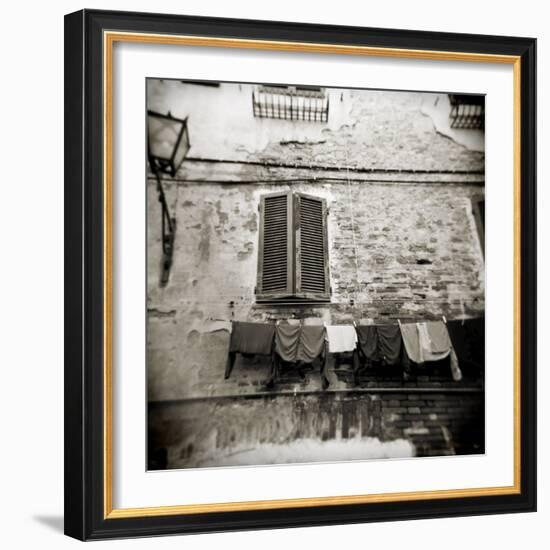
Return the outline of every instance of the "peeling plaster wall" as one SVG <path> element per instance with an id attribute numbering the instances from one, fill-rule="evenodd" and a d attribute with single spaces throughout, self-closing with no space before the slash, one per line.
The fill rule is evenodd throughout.
<path id="1" fill-rule="evenodd" d="M 191 140 L 190 156 L 204 158 L 242 159 L 261 151 L 274 142 L 325 142 L 324 133 L 330 130 L 337 130 L 344 124 L 350 124 L 350 109 L 352 104 L 348 99 L 351 92 L 346 90 L 330 90 L 331 111 L 327 125 L 281 120 L 254 118 L 252 114 L 252 92 L 255 86 L 248 84 L 220 84 L 220 88 L 188 84 L 172 80 L 148 80 L 147 89 L 148 108 L 163 113 L 169 111 L 178 118 L 189 117 L 188 123 Z"/>
<path id="2" fill-rule="evenodd" d="M 301 161 L 308 164 L 326 164 L 334 166 L 358 166 L 374 168 L 449 170 L 484 170 L 484 150 L 473 151 L 436 131 L 426 106 L 434 103 L 441 94 L 327 88 L 330 102 L 329 117 L 327 124 L 256 118 L 252 115 L 252 84 L 222 84 L 218 88 L 187 84 L 174 80 L 148 80 L 147 89 L 148 108 L 160 112 L 170 111 L 175 117 L 188 118 L 191 146 L 190 157 L 241 160 Z"/>
<path id="3" fill-rule="evenodd" d="M 332 295 L 331 304 L 308 306 L 270 306 L 255 303 L 258 246 L 259 202 L 261 194 L 287 189 L 286 185 L 181 184 L 177 186 L 176 217 L 178 224 L 170 281 L 166 288 L 159 287 L 160 261 L 160 242 L 153 236 L 149 259 L 148 338 L 149 362 L 149 399 L 154 400 L 187 398 L 246 390 L 237 364 L 236 375 L 227 381 L 222 380 L 230 335 L 220 320 L 263 321 L 289 317 L 320 318 L 329 323 L 368 319 L 408 319 L 449 317 L 484 312 L 483 263 L 469 199 L 480 191 L 476 185 L 393 184 L 372 182 L 357 184 L 292 184 L 291 189 L 325 197 L 330 210 L 328 221 L 330 272 Z M 249 374 L 260 382 L 267 374 L 253 365 Z M 150 183 L 150 204 L 156 204 L 154 183 Z M 158 215 L 149 216 L 151 226 L 158 225 Z"/>
<path id="4" fill-rule="evenodd" d="M 164 182 L 170 207 L 178 222 L 169 285 L 159 286 L 161 254 L 160 210 L 153 178 L 148 179 L 148 281 L 147 370 L 152 440 L 155 445 L 168 448 L 172 468 L 208 461 L 221 445 L 228 452 L 237 441 L 220 443 L 224 426 L 246 433 L 246 442 L 275 443 L 294 437 L 321 437 L 324 429 L 313 419 L 321 399 L 327 415 L 342 415 L 338 392 L 354 389 L 349 376 L 330 358 L 329 377 L 334 394 L 318 395 L 321 385 L 315 369 L 303 380 L 291 372 L 283 377 L 277 392 L 313 392 L 311 411 L 303 417 L 285 396 L 264 396 L 269 362 L 261 358 L 238 358 L 231 379 L 223 380 L 229 341 L 227 320 L 262 321 L 297 317 L 309 322 L 314 318 L 330 323 L 365 320 L 425 319 L 478 314 L 484 312 L 484 262 L 471 208 L 471 198 L 484 193 L 484 152 L 470 150 L 437 133 L 430 118 L 421 112 L 423 94 L 332 90 L 329 125 L 254 119 L 251 114 L 251 86 L 225 85 L 215 88 L 149 81 L 149 108 L 190 117 L 191 159 L 183 163 L 175 179 Z M 332 303 L 306 306 L 278 306 L 255 304 L 259 224 L 258 205 L 262 194 L 290 189 L 326 198 L 329 209 L 328 228 Z M 403 437 L 414 443 L 417 455 L 441 451 L 442 433 L 447 433 L 445 453 L 464 447 L 464 441 L 452 441 L 458 425 L 476 418 L 483 425 L 483 393 L 474 393 L 467 399 L 450 393 L 439 408 L 417 391 L 432 388 L 482 387 L 479 373 L 467 373 L 461 385 L 452 381 L 449 371 L 415 373 L 406 383 L 401 374 L 389 370 L 363 381 L 373 392 L 361 399 L 380 400 L 380 409 L 372 409 L 379 431 L 364 433 L 360 417 L 350 419 L 353 433 L 388 440 Z M 409 388 L 419 405 L 412 411 L 384 413 L 397 399 L 374 393 L 377 387 Z M 267 430 L 267 419 L 288 417 L 272 435 L 258 437 Z M 418 447 L 422 435 L 436 443 Z M 179 418 L 165 420 L 168 409 Z M 223 102 L 214 99 L 227 93 Z M 282 427 L 296 424 L 294 431 Z"/>

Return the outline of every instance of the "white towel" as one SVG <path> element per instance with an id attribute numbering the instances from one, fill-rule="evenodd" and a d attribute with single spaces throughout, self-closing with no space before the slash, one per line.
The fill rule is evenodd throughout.
<path id="1" fill-rule="evenodd" d="M 431 361 L 438 361 L 447 357 L 451 352 L 451 344 L 449 339 L 447 350 L 436 352 L 433 351 L 434 346 L 430 335 L 428 326 L 426 322 L 419 322 L 417 325 L 419 340 L 420 362 Z"/>
<path id="2" fill-rule="evenodd" d="M 429 325 L 425 321 L 417 323 L 419 339 L 419 346 L 421 362 L 428 361 L 436 361 L 441 360 L 450 355 L 450 364 L 452 376 L 455 381 L 460 381 L 462 378 L 462 373 L 458 362 L 458 358 L 453 347 L 447 331 L 447 327 L 441 322 L 432 323 Z M 434 324 L 440 329 L 438 342 L 440 346 L 435 346 L 430 333 L 430 329 L 434 330 Z M 434 347 L 438 347 L 443 351 L 433 352 Z M 446 350 L 442 349 L 448 346 Z"/>
<path id="3" fill-rule="evenodd" d="M 356 349 L 357 340 L 357 336 L 355 328 L 353 325 L 333 325 L 331 326 L 326 326 L 327 338 L 330 353 L 337 353 L 350 352 Z"/>

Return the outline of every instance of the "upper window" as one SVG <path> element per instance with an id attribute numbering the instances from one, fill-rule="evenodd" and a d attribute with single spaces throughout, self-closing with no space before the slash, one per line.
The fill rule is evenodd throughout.
<path id="1" fill-rule="evenodd" d="M 451 128 L 460 129 L 484 129 L 484 115 L 485 97 L 481 95 L 450 94 L 449 95 L 451 106 L 450 118 L 451 124 Z"/>
<path id="2" fill-rule="evenodd" d="M 257 87 L 253 93 L 253 112 L 255 117 L 314 122 L 324 122 L 328 120 L 329 101 L 325 89 L 318 87 L 308 86 L 263 85 Z"/>
<path id="3" fill-rule="evenodd" d="M 260 207 L 260 230 L 256 295 L 258 301 L 274 301 L 282 299 L 295 299 L 309 301 L 329 301 L 330 293 L 327 228 L 327 209 L 325 199 L 300 193 L 282 192 L 262 196 Z"/>

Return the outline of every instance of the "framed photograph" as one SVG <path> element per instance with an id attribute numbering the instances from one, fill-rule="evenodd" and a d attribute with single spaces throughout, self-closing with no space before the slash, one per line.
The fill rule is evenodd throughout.
<path id="1" fill-rule="evenodd" d="M 536 507 L 536 378 L 535 39 L 84 10 L 65 16 L 65 531 L 81 540 L 533 511 Z"/>

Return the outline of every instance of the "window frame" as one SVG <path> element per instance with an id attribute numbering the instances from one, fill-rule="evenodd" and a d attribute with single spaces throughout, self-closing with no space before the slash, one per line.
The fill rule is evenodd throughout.
<path id="1" fill-rule="evenodd" d="M 332 292 L 330 281 L 330 268 L 328 238 L 328 210 L 326 198 L 295 191 L 284 191 L 264 194 L 260 196 L 259 213 L 260 218 L 259 229 L 257 276 L 255 292 L 256 303 L 276 303 L 283 300 L 307 302 L 312 303 L 330 303 Z M 263 292 L 263 278 L 265 218 L 265 200 L 279 196 L 285 196 L 287 203 L 287 285 L 285 290 L 267 292 Z M 303 197 L 320 202 L 322 207 L 322 227 L 324 276 L 325 292 L 301 292 L 301 231 L 300 202 Z"/>

